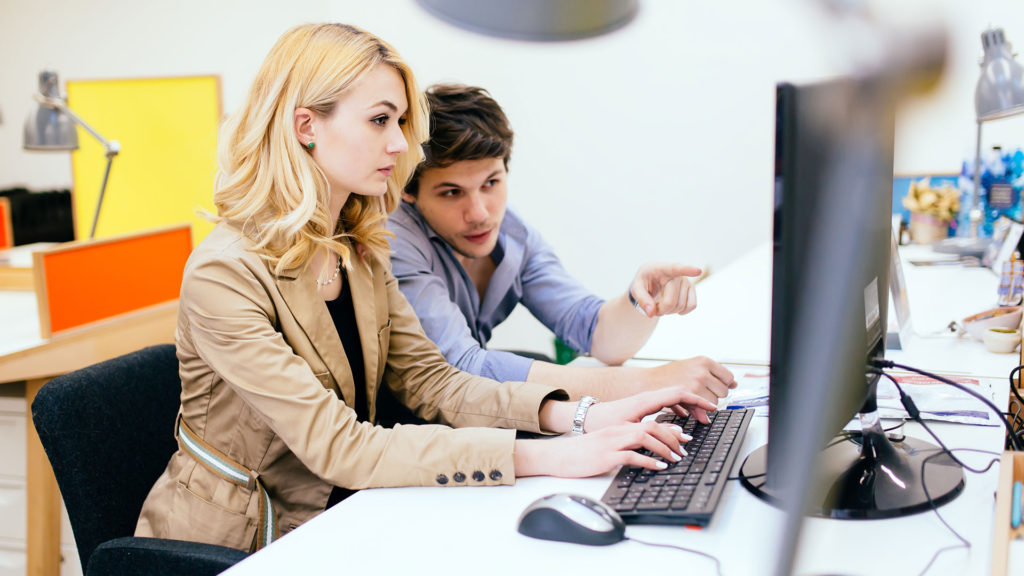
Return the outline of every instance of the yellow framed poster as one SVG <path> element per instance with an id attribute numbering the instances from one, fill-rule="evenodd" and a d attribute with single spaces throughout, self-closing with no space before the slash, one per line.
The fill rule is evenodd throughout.
<path id="1" fill-rule="evenodd" d="M 121 151 L 114 159 L 96 230 L 97 238 L 186 222 L 192 223 L 194 244 L 202 239 L 214 226 L 195 212 L 200 208 L 213 212 L 212 192 L 215 174 L 218 130 L 222 113 L 219 76 L 201 76 L 123 79 L 73 80 L 67 82 L 68 106 L 104 137 L 120 143 Z M 74 221 L 78 240 L 88 237 L 106 166 L 105 150 L 99 142 L 79 127 L 79 149 L 72 154 Z"/>

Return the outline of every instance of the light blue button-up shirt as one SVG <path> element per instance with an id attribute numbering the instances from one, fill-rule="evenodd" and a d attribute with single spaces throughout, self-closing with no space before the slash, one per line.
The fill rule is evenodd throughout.
<path id="1" fill-rule="evenodd" d="M 476 288 L 450 246 L 427 224 L 413 204 L 403 202 L 389 219 L 387 226 L 396 236 L 392 241 L 392 266 L 401 290 L 415 310 L 428 337 L 435 342 L 449 363 L 464 371 L 501 381 L 525 381 L 533 360 L 504 351 L 488 350 L 486 346 L 494 327 L 504 321 L 520 301 L 541 322 L 564 342 L 578 351 L 589 352 L 599 310 L 604 300 L 592 294 L 568 274 L 548 244 L 509 208 L 506 212 L 492 257 L 497 265 L 482 302 Z"/>

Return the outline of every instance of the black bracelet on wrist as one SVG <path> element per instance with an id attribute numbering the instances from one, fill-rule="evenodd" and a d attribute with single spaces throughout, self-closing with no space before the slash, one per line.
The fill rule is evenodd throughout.
<path id="1" fill-rule="evenodd" d="M 647 316 L 646 311 L 642 308 L 640 304 L 633 295 L 630 287 L 627 291 L 629 301 L 633 306 L 636 310 L 645 316 Z"/>

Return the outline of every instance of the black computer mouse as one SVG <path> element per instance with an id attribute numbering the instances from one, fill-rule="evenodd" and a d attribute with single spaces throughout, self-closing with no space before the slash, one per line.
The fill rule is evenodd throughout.
<path id="1" fill-rule="evenodd" d="M 615 511 L 599 501 L 583 496 L 564 493 L 559 493 L 546 496 L 535 501 L 526 508 L 519 518 L 518 531 L 527 536 L 534 538 L 600 546 L 613 544 L 625 539 L 625 523 Z"/>

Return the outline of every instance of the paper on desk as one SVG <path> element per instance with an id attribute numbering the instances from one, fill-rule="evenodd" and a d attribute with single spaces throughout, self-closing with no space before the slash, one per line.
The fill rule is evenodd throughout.
<path id="1" fill-rule="evenodd" d="M 755 416 L 768 416 L 769 373 L 765 371 L 749 371 L 741 372 L 734 372 L 737 382 L 737 388 L 730 391 L 726 398 L 720 399 L 718 409 L 737 409 L 742 408 L 755 409 Z"/>
<path id="2" fill-rule="evenodd" d="M 924 419 L 984 426 L 999 426 L 1002 422 L 982 402 L 970 395 L 952 387 L 919 375 L 899 375 L 894 377 L 913 400 Z M 719 401 L 719 409 L 754 408 L 756 416 L 768 416 L 769 376 L 767 372 L 746 372 L 737 374 L 738 386 L 725 398 Z M 900 402 L 898 393 L 892 382 L 884 378 L 879 381 L 877 392 L 879 413 L 881 418 L 897 419 L 910 418 Z M 987 398 L 994 401 L 992 386 L 976 379 L 964 378 L 952 378 L 958 383 L 972 386 Z"/>
<path id="3" fill-rule="evenodd" d="M 976 398 L 960 390 L 920 375 L 896 375 L 895 378 L 904 390 L 913 400 L 924 419 L 984 426 L 1001 426 L 1001 421 L 986 405 Z M 884 378 L 879 381 L 877 393 L 879 411 L 881 418 L 909 418 L 899 399 L 899 395 L 893 383 Z M 976 378 L 950 378 L 956 382 L 970 387 L 994 403 L 992 385 Z"/>

